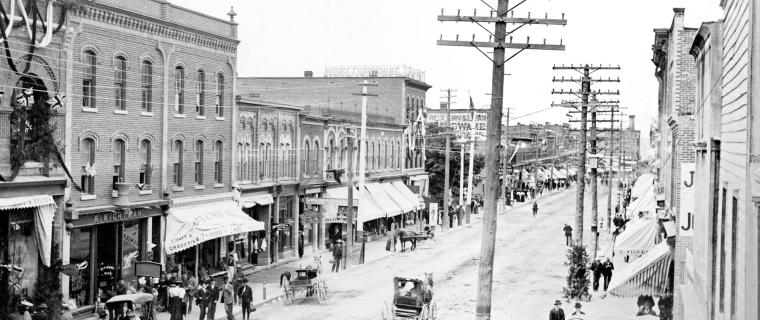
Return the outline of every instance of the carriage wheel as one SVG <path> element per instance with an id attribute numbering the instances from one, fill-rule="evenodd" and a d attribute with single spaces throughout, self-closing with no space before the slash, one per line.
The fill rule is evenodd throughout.
<path id="1" fill-rule="evenodd" d="M 423 320 L 430 320 L 430 305 L 424 305 L 424 306 L 421 311 L 420 315 L 418 319 Z"/>
<path id="2" fill-rule="evenodd" d="M 323 303 L 324 302 L 325 302 L 327 298 L 327 290 L 326 285 L 324 281 L 321 281 L 318 289 L 319 291 L 319 297 L 321 297 Z"/>
<path id="3" fill-rule="evenodd" d="M 430 319 L 432 320 L 436 320 L 437 314 L 437 308 L 435 303 L 431 303 L 433 304 L 430 304 Z"/>
<path id="4" fill-rule="evenodd" d="M 294 302 L 294 294 L 295 294 L 294 290 L 290 289 L 285 289 L 285 293 L 284 304 L 286 305 L 293 304 Z"/>
<path id="5" fill-rule="evenodd" d="M 380 319 L 383 320 L 392 320 L 391 315 L 390 309 L 387 303 L 388 302 L 383 302 L 383 304 L 381 307 L 381 315 Z"/>

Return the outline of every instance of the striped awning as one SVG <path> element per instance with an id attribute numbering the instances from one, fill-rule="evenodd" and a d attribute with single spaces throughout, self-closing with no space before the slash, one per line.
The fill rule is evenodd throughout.
<path id="1" fill-rule="evenodd" d="M 610 294 L 623 297 L 635 297 L 641 295 L 647 295 L 664 294 L 669 293 L 668 284 L 668 277 L 671 263 L 673 259 L 673 255 L 670 248 L 664 240 L 640 258 L 632 262 L 613 274 L 608 290 Z"/>

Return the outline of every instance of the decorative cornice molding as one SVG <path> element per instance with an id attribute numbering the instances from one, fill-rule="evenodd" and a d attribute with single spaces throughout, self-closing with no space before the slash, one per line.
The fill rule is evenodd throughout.
<path id="1" fill-rule="evenodd" d="M 213 49 L 235 54 L 240 40 L 233 39 L 208 33 L 201 30 L 197 30 L 161 20 L 116 8 L 94 4 L 88 6 L 84 9 L 74 11 L 73 15 L 81 18 L 104 23 L 135 31 L 149 33 L 183 42 L 189 44 Z"/>

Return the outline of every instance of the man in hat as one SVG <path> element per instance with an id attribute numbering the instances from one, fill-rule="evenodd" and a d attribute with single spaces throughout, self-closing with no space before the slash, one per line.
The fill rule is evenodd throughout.
<path id="1" fill-rule="evenodd" d="M 563 309 L 561 307 L 562 304 L 560 300 L 556 300 L 554 304 L 554 306 L 550 312 L 550 316 L 549 320 L 565 320 L 565 317 Z"/>
<path id="2" fill-rule="evenodd" d="M 599 281 L 602 274 L 602 264 L 601 257 L 596 257 L 596 258 L 592 263 L 590 267 L 593 273 L 593 290 L 597 292 L 599 285 Z"/>
<path id="3" fill-rule="evenodd" d="M 614 269 L 614 265 L 611 261 L 609 257 L 607 257 L 605 261 L 602 264 L 602 275 L 604 278 L 604 290 L 607 291 L 612 275 L 612 273 Z"/>
<path id="4" fill-rule="evenodd" d="M 585 320 L 586 318 L 586 313 L 581 310 L 582 306 L 581 302 L 576 302 L 575 305 L 575 310 L 572 314 L 569 320 Z"/>
<path id="5" fill-rule="evenodd" d="M 572 228 L 570 225 L 566 224 L 565 224 L 563 229 L 566 240 L 566 245 L 568 246 L 572 245 Z"/>
<path id="6" fill-rule="evenodd" d="M 334 263 L 333 261 L 332 271 L 335 272 L 339 272 L 341 264 L 341 260 L 343 257 L 343 249 L 342 240 L 338 239 L 333 249 L 333 255 Z"/>
<path id="7" fill-rule="evenodd" d="M 242 278 L 242 283 L 237 293 L 241 301 L 242 309 L 243 320 L 249 320 L 250 318 L 252 298 L 252 289 L 248 285 L 248 278 Z"/>
<path id="8" fill-rule="evenodd" d="M 225 306 L 225 310 L 228 320 L 235 320 L 233 314 L 233 307 L 235 299 L 235 294 L 234 287 L 232 284 L 232 279 L 227 278 L 225 286 L 223 292 L 223 299 Z"/>
<path id="9" fill-rule="evenodd" d="M 212 279 L 210 285 L 206 289 L 208 294 L 206 300 L 208 305 L 207 318 L 209 320 L 215 320 L 215 311 L 217 303 L 220 293 L 220 288 L 216 285 L 216 281 Z"/>
<path id="10" fill-rule="evenodd" d="M 207 285 L 206 281 L 201 281 L 198 287 L 195 292 L 196 305 L 198 305 L 200 313 L 199 320 L 203 320 L 205 319 L 208 307 L 208 301 L 209 295 L 207 289 Z"/>
<path id="11" fill-rule="evenodd" d="M 31 316 L 32 320 L 47 320 L 50 318 L 49 317 L 47 313 L 47 306 L 45 303 L 41 303 L 38 307 L 36 312 Z"/>
<path id="12" fill-rule="evenodd" d="M 184 284 L 186 289 L 185 302 L 187 306 L 187 310 L 186 314 L 190 314 L 192 310 L 193 300 L 197 294 L 198 286 L 198 280 L 196 276 L 192 274 L 189 270 L 186 274 L 185 282 Z"/>

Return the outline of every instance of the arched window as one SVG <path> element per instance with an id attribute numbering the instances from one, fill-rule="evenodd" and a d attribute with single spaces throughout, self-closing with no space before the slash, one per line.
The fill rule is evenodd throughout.
<path id="1" fill-rule="evenodd" d="M 197 140 L 195 143 L 194 157 L 195 181 L 196 185 L 203 185 L 203 171 L 204 149 L 204 142 L 201 140 Z"/>
<path id="2" fill-rule="evenodd" d="M 95 52 L 91 50 L 84 51 L 82 82 L 82 94 L 83 102 L 82 106 L 86 108 L 96 108 L 95 98 L 96 94 L 96 76 L 97 56 Z"/>
<path id="3" fill-rule="evenodd" d="M 334 168 L 335 160 L 335 143 L 333 139 L 331 139 L 330 138 L 327 153 L 328 151 L 328 169 L 332 169 Z"/>
<path id="4" fill-rule="evenodd" d="M 115 102 L 115 110 L 126 110 L 126 99 L 127 77 L 127 62 L 125 57 L 121 56 L 117 56 L 115 59 L 115 71 L 114 80 L 115 94 L 114 98 Z"/>
<path id="5" fill-rule="evenodd" d="M 183 142 L 180 140 L 176 140 L 174 143 L 174 152 L 173 175 L 173 182 L 176 187 L 181 187 L 183 183 L 182 175 L 183 175 Z"/>
<path id="6" fill-rule="evenodd" d="M 152 171 L 151 160 L 151 140 L 145 139 L 140 142 L 140 160 L 141 158 L 140 169 L 139 180 L 141 184 L 151 185 L 151 175 Z"/>
<path id="7" fill-rule="evenodd" d="M 196 92 L 195 96 L 196 108 L 196 112 L 198 116 L 205 116 L 205 72 L 202 70 L 198 70 L 196 77 Z"/>
<path id="8" fill-rule="evenodd" d="M 113 144 L 112 149 L 113 171 L 113 189 L 116 190 L 116 183 L 124 182 L 125 152 L 125 144 L 124 140 L 116 139 Z"/>
<path id="9" fill-rule="evenodd" d="M 184 97 L 185 75 L 185 69 L 181 66 L 177 66 L 174 73 L 175 87 L 175 112 L 179 114 L 184 114 Z"/>
<path id="10" fill-rule="evenodd" d="M 374 141 L 371 141 L 370 143 L 370 147 L 368 148 L 369 154 L 368 152 L 369 155 L 367 167 L 368 167 L 368 171 L 373 171 L 375 168 L 374 163 L 375 155 L 374 157 L 375 149 L 375 145 Z"/>
<path id="11" fill-rule="evenodd" d="M 95 167 L 95 141 L 90 138 L 86 138 L 82 140 L 81 150 L 82 154 L 82 171 L 81 182 L 82 192 L 88 194 L 94 194 L 94 175 L 90 175 L 91 169 Z"/>
<path id="12" fill-rule="evenodd" d="M 316 165 L 315 170 L 319 175 L 322 170 L 323 170 L 322 163 L 323 163 L 322 156 L 323 154 L 320 149 L 319 141 L 314 141 L 314 147 L 313 145 L 314 151 L 313 149 L 314 154 L 313 159 L 315 159 Z"/>
<path id="13" fill-rule="evenodd" d="M 240 142 L 237 146 L 236 153 L 237 151 L 237 168 L 238 172 L 237 176 L 237 180 L 244 181 L 246 180 L 245 173 L 245 163 L 246 159 L 244 153 L 244 147 L 242 142 Z"/>
<path id="14" fill-rule="evenodd" d="M 224 115 L 223 109 L 224 105 L 225 81 L 224 74 L 218 72 L 217 76 L 216 97 L 216 115 L 219 117 L 223 117 Z"/>
<path id="15" fill-rule="evenodd" d="M 390 165 L 390 155 L 389 151 L 390 149 L 388 145 L 390 142 L 386 140 L 384 144 L 384 152 L 383 156 L 384 162 L 384 169 L 389 169 Z"/>
<path id="16" fill-rule="evenodd" d="M 223 142 L 219 139 L 215 144 L 216 157 L 214 166 L 215 174 L 215 182 L 219 184 L 223 184 L 223 158 L 224 154 L 223 147 Z"/>
<path id="17" fill-rule="evenodd" d="M 146 60 L 141 63 L 141 104 L 143 111 L 148 112 L 152 112 L 152 81 L 153 65 L 151 61 Z"/>
<path id="18" fill-rule="evenodd" d="M 310 151 L 310 143 L 307 139 L 304 143 L 303 150 L 303 163 L 302 167 L 303 175 L 307 176 L 311 175 L 311 169 L 310 171 L 311 164 L 310 164 L 312 160 L 310 156 L 311 156 Z"/>

